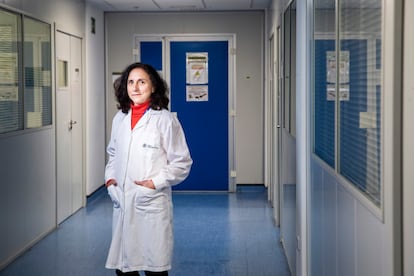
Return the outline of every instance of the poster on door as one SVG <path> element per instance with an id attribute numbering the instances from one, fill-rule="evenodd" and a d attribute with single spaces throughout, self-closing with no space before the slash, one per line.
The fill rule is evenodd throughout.
<path id="1" fill-rule="evenodd" d="M 187 84 L 191 85 L 198 84 L 208 84 L 208 52 L 200 52 L 198 53 L 186 53 L 186 80 Z"/>
<path id="2" fill-rule="evenodd" d="M 186 55 L 186 98 L 187 102 L 193 102 L 208 101 L 208 52 L 187 52 Z"/>
<path id="3" fill-rule="evenodd" d="M 186 88 L 186 98 L 187 102 L 204 101 L 208 101 L 208 86 L 206 85 L 187 85 Z"/>

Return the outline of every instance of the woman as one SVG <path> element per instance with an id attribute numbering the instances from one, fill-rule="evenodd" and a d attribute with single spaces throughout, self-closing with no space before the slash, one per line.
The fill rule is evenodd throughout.
<path id="1" fill-rule="evenodd" d="M 113 202 L 112 240 L 105 268 L 116 269 L 116 275 L 139 275 L 140 270 L 144 270 L 146 275 L 168 275 L 171 265 L 173 247 L 171 186 L 175 185 L 183 181 L 189 174 L 192 162 L 181 125 L 175 115 L 169 112 L 167 108 L 169 101 L 166 95 L 167 90 L 165 83 L 154 68 L 149 65 L 140 63 L 134 63 L 127 67 L 114 85 L 119 110 L 113 119 L 111 137 L 107 150 L 109 159 L 105 171 L 105 181 L 108 192 Z"/>

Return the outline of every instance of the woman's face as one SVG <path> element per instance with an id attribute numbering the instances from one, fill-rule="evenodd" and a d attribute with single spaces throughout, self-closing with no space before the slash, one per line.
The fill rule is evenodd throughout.
<path id="1" fill-rule="evenodd" d="M 129 74 L 127 82 L 127 89 L 128 95 L 131 100 L 135 105 L 142 104 L 148 101 L 150 97 L 154 90 L 154 88 L 151 82 L 149 75 L 143 69 L 139 68 L 134 68 Z"/>

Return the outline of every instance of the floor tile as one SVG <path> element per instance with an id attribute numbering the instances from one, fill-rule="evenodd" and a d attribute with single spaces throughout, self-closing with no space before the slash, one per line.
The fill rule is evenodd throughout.
<path id="1" fill-rule="evenodd" d="M 269 276 L 274 275 L 281 276 L 290 275 L 283 250 L 279 241 L 279 229 L 274 226 L 272 218 L 272 209 L 267 199 L 267 190 L 262 186 L 242 186 L 234 193 L 173 192 L 174 212 L 174 245 L 173 268 L 170 272 L 170 276 L 202 276 L 206 275 L 245 276 Z M 104 266 L 111 236 L 111 221 L 112 205 L 104 189 L 101 189 L 88 199 L 88 204 L 64 222 L 54 231 L 0 272 L 0 276 L 15 276 L 26 275 L 47 276 L 54 275 L 63 276 L 72 275 L 76 276 L 115 275 L 114 271 L 105 269 Z"/>

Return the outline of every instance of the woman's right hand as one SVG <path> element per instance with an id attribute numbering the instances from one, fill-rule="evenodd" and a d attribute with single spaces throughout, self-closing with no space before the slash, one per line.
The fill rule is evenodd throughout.
<path id="1" fill-rule="evenodd" d="M 111 179 L 107 181 L 105 185 L 106 189 L 107 188 L 111 185 L 115 185 L 116 186 L 117 185 L 117 181 L 115 179 Z"/>

